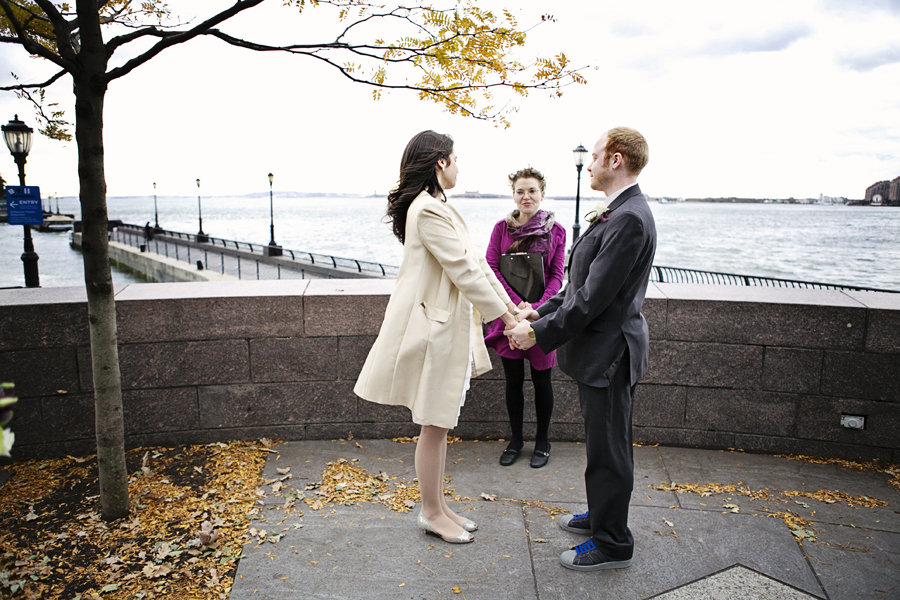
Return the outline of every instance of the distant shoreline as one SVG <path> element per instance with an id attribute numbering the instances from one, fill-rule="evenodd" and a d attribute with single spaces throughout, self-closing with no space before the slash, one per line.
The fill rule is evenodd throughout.
<path id="1" fill-rule="evenodd" d="M 759 204 L 829 205 L 864 206 L 899 206 L 890 204 L 872 205 L 861 199 L 833 198 L 759 198 L 725 197 L 685 198 L 660 196 L 662 197 L 649 197 L 649 200 L 665 204 L 672 203 L 686 203 Z M 387 195 L 342 193 L 318 193 L 283 191 L 275 194 L 279 199 L 319 197 L 352 198 L 370 198 L 374 200 L 384 200 Z M 457 194 L 449 194 L 449 198 L 472 199 L 491 199 L 508 198 L 508 194 L 481 193 L 474 190 Z M 206 198 L 228 197 L 233 198 L 249 198 L 268 197 L 268 193 L 252 192 L 254 193 L 227 195 L 211 195 Z M 107 200 L 153 199 L 153 195 L 136 195 L 134 196 L 107 196 Z M 547 196 L 547 199 L 558 201 L 576 201 L 575 196 Z M 581 197 L 581 201 L 588 203 L 602 198 L 602 196 L 588 195 Z M 195 196 L 166 195 L 165 198 L 192 198 Z M 60 196 L 53 198 L 78 200 L 76 196 Z"/>

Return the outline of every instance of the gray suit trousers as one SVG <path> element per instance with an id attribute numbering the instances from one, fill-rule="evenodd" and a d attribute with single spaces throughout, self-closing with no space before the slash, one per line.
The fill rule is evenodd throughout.
<path id="1" fill-rule="evenodd" d="M 627 349 L 610 379 L 610 386 L 603 388 L 594 387 L 579 383 L 578 388 L 585 428 L 587 464 L 585 472 L 586 493 L 592 534 L 595 543 L 610 559 L 621 560 L 632 558 L 634 542 L 632 534 L 627 525 L 629 505 L 634 482 L 632 435 L 632 397 L 634 389 L 630 384 L 630 358 Z"/>

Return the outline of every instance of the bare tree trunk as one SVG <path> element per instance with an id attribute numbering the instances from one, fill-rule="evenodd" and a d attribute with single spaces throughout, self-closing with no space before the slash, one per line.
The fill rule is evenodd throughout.
<path id="1" fill-rule="evenodd" d="M 111 520 L 126 516 L 130 512 L 124 446 L 124 425 L 117 337 L 116 309 L 109 258 L 108 225 L 103 140 L 103 107 L 107 87 L 106 74 L 107 58 L 101 35 L 96 0 L 78 0 L 82 44 L 78 59 L 78 70 L 73 75 L 76 100 L 76 135 L 83 228 L 82 237 L 85 281 L 88 300 L 97 450 L 102 519 Z"/>

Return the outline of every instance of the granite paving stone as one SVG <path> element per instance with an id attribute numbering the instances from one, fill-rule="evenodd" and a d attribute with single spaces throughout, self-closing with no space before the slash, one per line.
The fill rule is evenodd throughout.
<path id="1" fill-rule="evenodd" d="M 268 480 L 290 473 L 283 490 L 273 491 L 271 482 L 262 487 L 253 526 L 281 539 L 245 545 L 230 600 L 355 598 L 381 599 L 559 599 L 582 598 L 691 600 L 696 599 L 760 600 L 764 598 L 847 600 L 896 597 L 900 584 L 898 493 L 885 474 L 758 454 L 653 446 L 634 447 L 636 482 L 628 520 L 637 544 L 631 569 L 576 573 L 559 565 L 559 553 L 586 538 L 558 528 L 559 511 L 580 512 L 585 509 L 583 484 L 584 444 L 554 441 L 550 463 L 542 469 L 529 468 L 526 454 L 513 466 L 503 469 L 496 462 L 506 442 L 466 440 L 448 447 L 447 476 L 457 498 L 449 505 L 480 525 L 474 544 L 450 545 L 421 531 L 415 523 L 418 505 L 404 514 L 379 503 L 325 504 L 318 511 L 299 500 L 292 510 L 285 510 L 285 499 L 320 480 L 327 463 L 343 458 L 376 475 L 382 470 L 398 482 L 413 483 L 415 446 L 384 439 L 345 439 L 276 443 L 262 474 Z M 740 483 L 755 489 L 814 491 L 826 488 L 883 499 L 888 504 L 878 509 L 850 507 L 844 502 L 828 504 L 805 498 L 754 500 L 738 495 L 674 493 L 651 486 L 672 483 Z M 772 518 L 776 509 L 807 518 L 818 539 L 798 542 L 782 518 Z M 738 506 L 736 513 L 722 505 L 726 503 Z"/>

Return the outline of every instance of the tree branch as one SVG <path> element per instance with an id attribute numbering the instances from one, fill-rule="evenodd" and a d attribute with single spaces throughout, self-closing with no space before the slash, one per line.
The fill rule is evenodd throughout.
<path id="1" fill-rule="evenodd" d="M 60 56 L 54 53 L 32 39 L 28 37 L 25 27 L 16 16 L 8 0 L 0 0 L 0 5 L 10 22 L 16 34 L 16 38 L 10 38 L 14 41 L 8 43 L 15 43 L 19 44 L 27 51 L 31 54 L 39 56 L 48 60 L 56 64 L 63 69 L 69 70 L 72 66 Z M 1 41 L 7 42 L 6 38 Z"/>
<path id="2" fill-rule="evenodd" d="M 71 44 L 72 34 L 69 23 L 65 19 L 53 3 L 48 0 L 34 0 L 47 16 L 55 35 L 57 48 L 62 58 L 74 65 L 77 58 L 75 50 Z"/>
<path id="3" fill-rule="evenodd" d="M 0 91 L 10 91 L 44 88 L 49 86 L 56 82 L 59 78 L 68 73 L 67 69 L 63 69 L 46 81 L 42 83 L 24 84 L 18 84 L 10 86 L 0 86 Z"/>
<path id="4" fill-rule="evenodd" d="M 141 36 L 129 38 L 130 34 L 122 37 L 130 41 L 146 35 L 152 35 L 163 38 L 143 54 L 128 61 L 123 65 L 107 72 L 107 81 L 111 81 L 127 74 L 137 67 L 148 61 L 167 48 L 189 40 L 204 34 L 212 27 L 227 20 L 245 10 L 260 4 L 264 0 L 237 0 L 234 5 L 202 22 L 187 31 L 179 32 L 164 32 L 152 27 L 152 30 L 141 30 Z M 107 48 L 118 48 L 123 42 L 118 42 L 119 38 L 115 38 L 107 44 Z"/>

